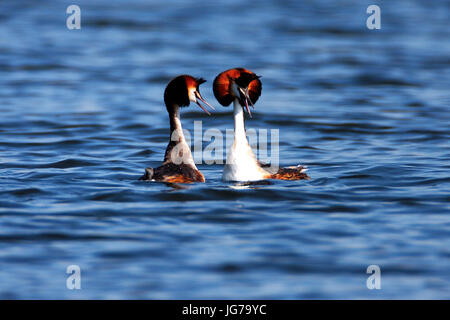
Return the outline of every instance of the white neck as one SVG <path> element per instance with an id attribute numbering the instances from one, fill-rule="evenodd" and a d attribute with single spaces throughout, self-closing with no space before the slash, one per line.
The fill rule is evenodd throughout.
<path id="1" fill-rule="evenodd" d="M 234 104 L 234 133 L 235 139 L 248 143 L 246 136 L 244 120 L 244 112 L 242 107 L 237 99 L 235 99 Z"/>
<path id="2" fill-rule="evenodd" d="M 237 98 L 234 103 L 234 140 L 227 157 L 227 161 L 224 168 L 223 179 L 227 181 L 255 181 L 263 179 L 265 174 L 267 174 L 259 165 L 255 156 L 249 144 L 246 136 L 244 120 L 244 111 Z"/>
<path id="3" fill-rule="evenodd" d="M 172 141 L 176 141 L 185 143 L 186 142 L 182 127 L 180 117 L 179 110 L 177 109 L 175 113 L 174 120 L 175 129 L 172 133 L 172 138 L 171 136 Z"/>
<path id="4" fill-rule="evenodd" d="M 178 143 L 173 147 L 171 154 L 171 158 L 173 163 L 178 164 L 189 164 L 196 168 L 196 166 L 192 156 L 190 148 L 186 141 L 183 131 L 180 119 L 180 115 L 177 107 L 172 125 L 174 126 L 174 130 L 171 133 L 170 140 Z"/>

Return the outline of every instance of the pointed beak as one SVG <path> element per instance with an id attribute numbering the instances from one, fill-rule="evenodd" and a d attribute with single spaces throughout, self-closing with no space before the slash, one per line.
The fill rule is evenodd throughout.
<path id="1" fill-rule="evenodd" d="M 205 104 L 213 110 L 215 110 L 215 108 L 207 102 L 203 98 L 198 91 L 195 91 L 195 95 L 197 99 L 197 102 L 196 100 L 197 105 L 209 115 L 212 114 L 202 106 L 199 102 L 199 100 Z"/>
<path id="2" fill-rule="evenodd" d="M 244 90 L 245 89 L 239 88 L 240 91 L 244 98 L 243 98 L 245 105 L 247 111 L 250 117 L 252 117 L 251 112 L 249 107 L 249 103 L 254 109 L 254 106 L 248 94 L 248 88 Z"/>

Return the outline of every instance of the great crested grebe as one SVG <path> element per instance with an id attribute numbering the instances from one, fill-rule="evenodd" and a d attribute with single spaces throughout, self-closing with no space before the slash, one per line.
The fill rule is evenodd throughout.
<path id="1" fill-rule="evenodd" d="M 300 166 L 281 168 L 276 172 L 271 172 L 257 160 L 249 144 L 246 136 L 244 120 L 244 107 L 251 117 L 249 104 L 253 107 L 261 94 L 262 86 L 259 76 L 248 70 L 243 68 L 235 68 L 220 73 L 215 79 L 213 85 L 214 94 L 219 103 L 225 106 L 229 106 L 233 101 L 234 105 L 234 141 L 229 151 L 223 173 L 223 180 L 228 181 L 257 181 L 267 179 L 294 180 L 309 179 L 305 172 L 307 167 Z"/>
<path id="2" fill-rule="evenodd" d="M 197 78 L 187 75 L 180 75 L 169 82 L 164 93 L 164 100 L 169 115 L 170 123 L 170 140 L 165 152 L 164 161 L 162 165 L 156 169 L 150 168 L 145 168 L 145 173 L 139 180 L 148 180 L 172 183 L 181 183 L 206 182 L 203 174 L 197 169 L 192 156 L 190 148 L 186 142 L 181 124 L 179 113 L 179 108 L 189 106 L 190 102 L 196 103 L 209 115 L 210 113 L 198 102 L 201 101 L 211 108 L 215 109 L 203 99 L 199 91 L 199 85 L 207 81 L 201 78 Z"/>

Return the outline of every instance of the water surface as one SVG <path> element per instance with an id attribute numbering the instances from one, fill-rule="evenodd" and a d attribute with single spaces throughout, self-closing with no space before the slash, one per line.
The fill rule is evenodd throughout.
<path id="1" fill-rule="evenodd" d="M 68 1 L 3 1 L 0 5 L 0 288 L 0 299 L 97 298 L 101 299 L 162 298 L 267 298 L 271 299 L 450 298 L 450 204 L 449 93 L 450 78 L 449 3 L 444 1 L 408 1 L 382 2 L 382 30 L 370 31 L 365 26 L 367 1 L 262 1 L 244 5 L 239 1 L 76 1 L 82 11 L 82 30 L 67 30 L 66 23 Z M 162 97 L 166 83 L 176 75 L 185 73 L 203 77 L 209 81 L 201 87 L 202 95 L 218 109 L 210 118 L 195 106 L 182 110 L 183 127 L 193 132 L 194 120 L 202 120 L 203 130 L 217 128 L 223 131 L 232 128 L 231 108 L 222 108 L 215 100 L 210 87 L 215 76 L 223 70 L 241 65 L 263 76 L 263 93 L 246 127 L 257 129 L 280 129 L 280 165 L 307 164 L 311 181 L 276 181 L 271 184 L 243 187 L 221 181 L 222 165 L 199 165 L 208 182 L 175 189 L 164 184 L 137 182 L 145 167 L 160 165 L 168 137 L 168 121 Z M 66 290 L 66 267 L 73 264 L 81 266 L 82 290 Z M 382 271 L 382 290 L 368 290 L 366 268 L 375 263 Z"/>

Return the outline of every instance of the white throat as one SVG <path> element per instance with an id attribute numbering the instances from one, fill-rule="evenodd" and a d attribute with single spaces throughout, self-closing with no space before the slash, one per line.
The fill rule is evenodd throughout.
<path id="1" fill-rule="evenodd" d="M 256 181 L 264 179 L 267 172 L 260 167 L 254 154 L 248 142 L 246 135 L 244 121 L 244 111 L 237 98 L 234 103 L 234 141 L 229 151 L 223 173 L 223 180 L 228 181 Z"/>

